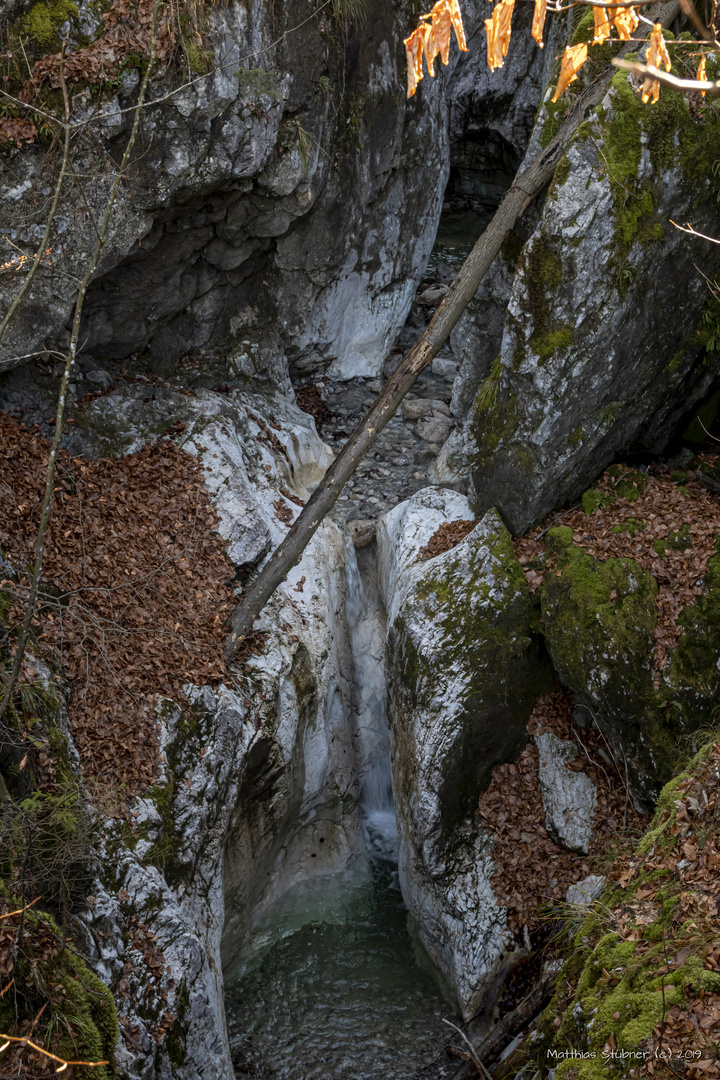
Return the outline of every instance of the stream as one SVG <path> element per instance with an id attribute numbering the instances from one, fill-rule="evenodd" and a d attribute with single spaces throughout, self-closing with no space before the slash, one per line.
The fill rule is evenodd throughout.
<path id="1" fill-rule="evenodd" d="M 393 807 L 388 731 L 385 710 L 384 674 L 372 642 L 382 630 L 375 597 L 366 597 L 353 546 L 348 541 L 346 611 L 355 664 L 356 745 L 360 769 L 362 815 L 367 857 L 359 867 L 309 883 L 282 898 L 255 938 L 254 950 L 237 977 L 226 986 L 226 1012 L 233 1063 L 237 1077 L 270 1080 L 440 1080 L 455 1073 L 458 1063 L 442 1052 L 450 1034 L 444 1016 L 457 1022 L 456 1005 L 416 937 L 399 888 L 397 869 L 397 832 Z"/>

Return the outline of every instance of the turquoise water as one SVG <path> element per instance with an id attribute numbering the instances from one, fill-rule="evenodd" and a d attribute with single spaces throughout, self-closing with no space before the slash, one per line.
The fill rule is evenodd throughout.
<path id="1" fill-rule="evenodd" d="M 338 875 L 304 889 L 287 899 L 266 932 L 265 938 L 241 976 L 226 987 L 226 1009 L 231 1049 L 237 1077 L 259 1080 L 434 1080 L 454 1074 L 459 1063 L 441 1052 L 438 1062 L 427 1069 L 452 1034 L 442 1017 L 458 1022 L 454 1005 L 415 938 L 398 888 L 394 863 L 378 859 L 367 875 Z"/>

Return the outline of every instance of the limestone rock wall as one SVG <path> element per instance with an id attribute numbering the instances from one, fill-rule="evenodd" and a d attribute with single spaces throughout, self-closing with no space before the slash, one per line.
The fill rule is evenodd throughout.
<path id="1" fill-rule="evenodd" d="M 657 108 L 646 110 L 624 75 L 618 73 L 605 99 L 578 134 L 553 181 L 540 220 L 517 261 L 492 391 L 479 394 L 465 430 L 470 444 L 476 513 L 496 505 L 513 533 L 521 533 L 557 505 L 575 499 L 616 455 L 629 451 L 659 453 L 686 412 L 707 393 L 718 373 L 718 354 L 705 351 L 714 317 L 710 296 L 698 267 L 711 277 L 718 264 L 717 248 L 677 231 L 669 221 L 692 218 L 697 228 L 712 233 L 718 195 L 711 167 L 719 134 L 711 113 L 692 116 L 682 95 L 663 94 Z M 542 112 L 537 137 L 540 142 L 553 131 L 553 113 Z"/>
<path id="2" fill-rule="evenodd" d="M 547 684 L 547 671 L 537 636 L 532 601 L 506 531 L 495 512 L 490 512 L 460 544 L 426 564 L 417 560 L 418 551 L 443 521 L 470 517 L 465 497 L 442 489 L 425 489 L 382 518 L 378 528 L 380 579 L 388 610 L 387 681 L 394 789 L 399 838 L 400 879 L 405 901 L 418 926 L 421 941 L 456 993 L 466 1016 L 475 1014 L 512 941 L 489 883 L 492 870 L 490 841 L 473 817 L 480 791 L 489 781 L 493 767 L 516 756 L 526 741 L 525 725 L 537 696 Z"/>
<path id="3" fill-rule="evenodd" d="M 255 923 L 284 891 L 316 874 L 332 873 L 363 856 L 364 846 L 357 802 L 359 792 L 352 738 L 352 665 L 344 616 L 345 544 L 337 525 L 325 523 L 263 615 L 259 630 L 267 635 L 261 655 L 251 657 L 228 684 L 216 688 L 187 686 L 189 708 L 166 701 L 160 709 L 162 772 L 152 787 L 132 803 L 128 823 L 106 821 L 94 890 L 95 902 L 86 918 L 87 948 L 99 973 L 115 985 L 122 1030 L 118 1053 L 119 1076 L 132 1080 L 155 1078 L 233 1078 L 225 1027 L 222 978 L 251 940 Z M 331 458 L 309 418 L 281 396 L 271 403 L 252 395 L 199 392 L 194 398 L 171 391 L 149 397 L 144 386 L 129 382 L 88 404 L 75 434 L 74 450 L 129 452 L 172 423 L 185 424 L 185 448 L 200 455 L 231 554 L 238 567 L 255 564 L 287 531 L 288 512 L 279 516 L 278 505 L 289 507 L 289 519 L 300 510 L 281 490 L 303 499 Z M 156 980 L 146 951 L 156 947 L 163 955 L 163 972 Z"/>
<path id="4" fill-rule="evenodd" d="M 120 358 L 148 347 L 150 365 L 167 372 L 189 351 L 204 350 L 204 365 L 237 376 L 271 368 L 285 355 L 303 370 L 330 365 L 335 376 L 377 374 L 405 317 L 433 241 L 447 174 L 447 71 L 423 84 L 422 93 L 406 104 L 403 40 L 416 16 L 409 2 L 393 10 L 375 0 L 368 0 L 358 22 L 340 20 L 334 4 L 309 19 L 307 7 L 293 0 L 274 6 L 233 2 L 209 7 L 205 46 L 216 58 L 210 74 L 190 78 L 177 66 L 151 87 L 150 104 L 143 115 L 134 163 L 120 191 L 104 253 L 87 298 L 81 338 L 87 351 L 101 358 Z M 137 73 L 131 66 L 98 110 L 83 96 L 75 103 L 74 166 L 84 186 L 67 181 L 49 244 L 52 256 L 37 277 L 2 344 L 0 371 L 65 340 L 76 286 L 93 244 L 94 231 L 84 206 L 98 218 L 131 124 Z M 15 243 L 31 251 L 42 235 L 43 212 L 51 192 L 55 160 L 40 143 L 8 153 L 13 163 L 0 182 L 0 224 Z M 5 303 L 15 293 L 17 280 L 4 278 L 0 288 Z"/>

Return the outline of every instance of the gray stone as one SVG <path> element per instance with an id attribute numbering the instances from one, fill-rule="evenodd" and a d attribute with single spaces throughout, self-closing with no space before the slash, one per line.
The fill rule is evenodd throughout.
<path id="1" fill-rule="evenodd" d="M 85 372 L 84 378 L 88 381 L 104 389 L 107 389 L 114 385 L 115 381 L 114 377 L 107 371 L 103 369 L 96 369 Z"/>
<path id="2" fill-rule="evenodd" d="M 567 891 L 566 898 L 566 903 L 578 906 L 588 906 L 602 895 L 605 890 L 606 884 L 606 876 L 598 875 L 593 874 L 574 884 L 570 885 Z"/>
<path id="3" fill-rule="evenodd" d="M 539 783 L 546 816 L 546 828 L 562 845 L 570 850 L 587 854 L 592 837 L 596 803 L 596 787 L 585 773 L 568 770 L 566 764 L 577 759 L 578 749 L 574 742 L 564 742 L 551 733 L 534 736 L 539 754 Z"/>
<path id="4" fill-rule="evenodd" d="M 433 412 L 439 413 L 450 418 L 450 410 L 447 404 L 441 400 L 433 398 L 410 398 L 403 401 L 401 407 L 403 415 L 406 420 L 416 420 L 426 416 Z"/>
<path id="5" fill-rule="evenodd" d="M 459 368 L 458 362 L 454 359 L 442 357 L 436 357 L 432 362 L 432 373 L 440 377 L 451 380 L 455 378 L 458 372 Z"/>
<path id="6" fill-rule="evenodd" d="M 448 286 L 444 285 L 437 285 L 428 288 L 419 293 L 416 298 L 417 303 L 427 306 L 437 306 L 448 292 Z"/>
<path id="7" fill-rule="evenodd" d="M 376 520 L 367 520 L 355 519 L 347 522 L 346 527 L 354 546 L 358 548 L 364 547 L 371 543 L 375 537 L 376 529 Z"/>
<path id="8" fill-rule="evenodd" d="M 426 416 L 419 420 L 415 429 L 417 434 L 428 443 L 444 443 L 448 437 L 453 426 L 453 422 L 450 418 L 434 411 L 428 416 Z"/>

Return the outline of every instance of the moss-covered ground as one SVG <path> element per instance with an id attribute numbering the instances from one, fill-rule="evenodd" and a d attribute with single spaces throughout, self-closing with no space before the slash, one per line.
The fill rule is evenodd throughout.
<path id="1" fill-rule="evenodd" d="M 676 766 L 678 740 L 706 724 L 720 690 L 720 556 L 716 546 L 720 533 L 720 509 L 715 498 L 689 473 L 658 466 L 647 472 L 616 464 L 582 497 L 582 506 L 562 515 L 563 524 L 549 529 L 543 524 L 515 544 L 531 588 L 539 590 L 547 644 L 558 676 L 600 717 L 626 755 L 633 782 L 651 798 L 658 792 L 651 785 L 668 781 Z"/>
<path id="2" fill-rule="evenodd" d="M 683 772 L 663 789 L 651 826 L 640 842 L 613 866 L 610 887 L 578 922 L 578 912 L 568 911 L 566 956 L 552 1003 L 542 1016 L 530 1052 L 544 1078 L 554 1067 L 556 1080 L 605 1080 L 609 1076 L 641 1078 L 647 1076 L 714 1077 L 720 1074 L 720 928 L 717 917 L 720 897 L 720 745 L 711 738 Z"/>

